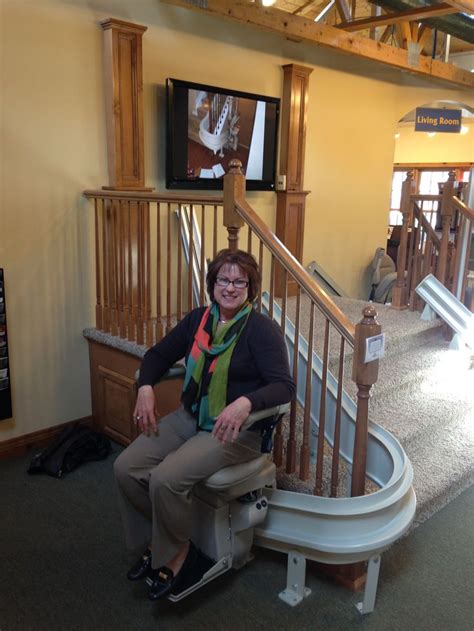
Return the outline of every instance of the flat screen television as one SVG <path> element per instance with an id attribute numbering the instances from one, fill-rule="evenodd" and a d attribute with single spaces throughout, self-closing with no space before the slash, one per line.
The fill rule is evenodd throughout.
<path id="1" fill-rule="evenodd" d="M 223 189 L 223 175 L 229 171 L 229 164 L 232 159 L 240 159 L 246 178 L 247 190 L 275 190 L 275 179 L 279 112 L 280 99 L 173 79 L 167 79 L 167 128 L 166 187 L 172 189 Z"/>

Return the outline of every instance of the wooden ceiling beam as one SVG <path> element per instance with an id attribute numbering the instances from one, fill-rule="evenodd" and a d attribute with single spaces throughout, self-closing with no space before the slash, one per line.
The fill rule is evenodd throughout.
<path id="1" fill-rule="evenodd" d="M 413 21 L 417 22 L 426 18 L 445 15 L 457 12 L 457 9 L 446 2 L 438 5 L 434 5 L 417 9 L 412 9 L 401 12 L 375 17 L 371 17 L 350 21 L 342 22 L 336 26 L 349 32 L 373 28 L 380 26 L 384 26 L 406 21 Z"/>
<path id="2" fill-rule="evenodd" d="M 409 44 L 412 40 L 412 34 L 410 26 L 411 25 L 407 22 L 401 22 L 397 23 L 397 28 L 399 28 L 401 33 L 403 45 L 403 48 L 406 49 L 408 48 L 408 42 Z"/>
<path id="3" fill-rule="evenodd" d="M 474 74 L 456 66 L 420 55 L 418 66 L 411 66 L 408 62 L 407 52 L 386 44 L 356 35 L 334 27 L 323 24 L 273 8 L 265 8 L 254 3 L 250 4 L 243 0 L 206 0 L 206 8 L 192 4 L 187 0 L 160 0 L 165 3 L 211 16 L 229 19 L 244 25 L 251 26 L 275 33 L 287 38 L 293 38 L 372 61 L 420 75 L 445 81 L 455 85 L 470 88 L 474 87 Z"/>
<path id="4" fill-rule="evenodd" d="M 461 12 L 469 14 L 474 14 L 474 0 L 444 0 L 449 4 L 456 8 L 458 12 Z"/>
<path id="5" fill-rule="evenodd" d="M 393 25 L 388 25 L 390 26 L 386 26 L 386 27 L 379 39 L 380 43 L 386 43 L 390 38 L 393 32 Z"/>
<path id="6" fill-rule="evenodd" d="M 299 7 L 292 12 L 293 15 L 298 15 L 302 13 L 307 9 L 316 4 L 319 0 L 309 0 Z"/>
<path id="7" fill-rule="evenodd" d="M 343 21 L 349 21 L 351 18 L 351 10 L 346 0 L 335 0 L 337 10 L 340 16 Z"/>
<path id="8" fill-rule="evenodd" d="M 420 52 L 424 49 L 432 35 L 432 29 L 426 25 L 421 25 L 421 27 L 418 32 L 418 42 L 420 46 Z"/>

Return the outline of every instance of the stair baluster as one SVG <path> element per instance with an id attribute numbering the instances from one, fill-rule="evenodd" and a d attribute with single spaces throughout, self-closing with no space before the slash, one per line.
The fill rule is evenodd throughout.
<path id="1" fill-rule="evenodd" d="M 447 279 L 448 265 L 448 253 L 450 236 L 451 222 L 453 210 L 452 203 L 452 199 L 454 188 L 455 173 L 450 171 L 448 179 L 443 188 L 441 206 L 442 228 L 441 246 L 436 277 L 442 284 L 445 284 Z"/>

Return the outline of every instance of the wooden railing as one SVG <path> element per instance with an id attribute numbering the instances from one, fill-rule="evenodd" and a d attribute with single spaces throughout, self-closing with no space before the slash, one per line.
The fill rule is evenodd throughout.
<path id="1" fill-rule="evenodd" d="M 412 173 L 408 172 L 402 187 L 401 204 L 400 210 L 403 217 L 400 242 L 397 259 L 397 279 L 392 298 L 392 307 L 403 309 L 408 307 L 412 310 L 422 308 L 422 302 L 415 293 L 415 288 L 428 274 L 432 274 L 464 303 L 469 270 L 468 269 L 469 252 L 474 224 L 474 211 L 461 202 L 454 194 L 454 172 L 450 173 L 441 195 L 423 195 L 415 194 Z"/>
<path id="2" fill-rule="evenodd" d="M 298 471 L 301 480 L 314 479 L 314 494 L 321 495 L 323 488 L 323 472 L 325 465 L 325 428 L 327 420 L 326 391 L 329 370 L 333 367 L 338 386 L 334 425 L 329 496 L 337 496 L 340 466 L 339 453 L 345 355 L 347 348 L 354 349 L 352 374 L 357 386 L 358 407 L 351 481 L 351 495 L 360 495 L 364 493 L 368 419 L 368 403 L 371 389 L 377 378 L 377 363 L 363 364 L 365 338 L 380 332 L 375 310 L 369 307 L 365 310 L 363 320 L 355 327 L 253 210 L 245 198 L 245 181 L 238 161 L 233 161 L 224 184 L 224 222 L 230 234 L 230 247 L 236 247 L 239 229 L 244 225 L 248 227 L 247 250 L 258 251 L 259 266 L 264 270 L 264 252 L 268 254 L 267 263 L 270 267 L 270 274 L 265 288 L 269 295 L 269 315 L 273 318 L 275 301 L 281 306 L 280 324 L 284 329 L 286 317 L 289 313 L 295 328 L 294 337 L 296 341 L 302 332 L 308 343 L 308 358 L 305 379 L 305 400 L 303 408 L 302 427 L 297 431 L 297 406 L 294 402 L 291 409 L 288 429 L 280 425 L 275 436 L 274 457 L 277 464 L 285 464 L 287 473 Z M 312 394 L 312 356 L 311 349 L 315 349 L 322 361 L 318 417 L 319 421 L 315 461 L 311 463 L 311 428 L 310 419 Z M 292 360 L 294 381 L 298 379 L 300 358 L 296 342 Z M 275 271 L 280 266 L 284 280 L 277 292 Z M 289 296 L 290 279 L 297 288 L 293 296 Z M 306 327 L 302 321 L 302 313 L 306 314 Z"/>
<path id="3" fill-rule="evenodd" d="M 294 380 L 304 381 L 304 406 L 293 403 L 287 425 L 280 425 L 275 438 L 274 460 L 290 474 L 297 473 L 302 480 L 310 480 L 314 494 L 335 496 L 347 493 L 340 488 L 341 470 L 351 475 L 351 495 L 364 495 L 368 429 L 368 402 L 372 387 L 377 378 L 378 362 L 363 363 L 366 338 L 380 332 L 373 307 L 365 308 L 363 320 L 355 327 L 339 309 L 248 204 L 245 198 L 245 178 L 241 171 L 239 161 L 234 161 L 224 181 L 224 197 L 175 196 L 117 191 L 86 191 L 85 196 L 94 200 L 96 241 L 96 328 L 147 346 L 156 342 L 190 309 L 205 302 L 205 264 L 221 247 L 241 248 L 253 253 L 259 264 L 263 279 L 262 290 L 268 297 L 268 305 L 264 305 L 261 293 L 257 305 L 258 311 L 267 308 L 271 318 L 281 309 L 280 324 L 284 330 L 287 315 L 295 325 L 295 341 L 292 360 Z M 344 371 L 352 352 L 352 377 L 357 385 L 357 418 L 352 454 L 352 468 L 340 458 L 342 440 L 347 448 L 347 437 L 341 435 Z M 327 419 L 326 387 L 331 371 L 338 383 L 334 418 Z M 320 393 L 313 392 L 313 348 L 322 360 Z M 316 445 L 312 444 L 311 401 L 319 393 L 319 406 L 315 413 L 319 425 Z M 306 371 L 301 375 L 300 333 L 307 339 L 308 347 Z M 198 224 L 199 230 L 189 230 L 188 251 L 184 252 L 181 236 L 185 222 Z M 325 431 L 330 424 L 332 449 L 325 443 Z M 276 282 L 277 270 L 284 282 Z M 330 481 L 324 486 L 329 471 Z"/>
<path id="4" fill-rule="evenodd" d="M 213 257 L 220 248 L 225 247 L 222 232 L 222 197 L 211 197 L 163 195 L 122 191 L 88 190 L 83 193 L 86 197 L 94 200 L 95 226 L 96 296 L 96 325 L 98 329 L 143 345 L 150 346 L 160 339 L 188 311 L 204 301 L 205 275 L 204 256 Z M 184 264 L 182 233 L 186 220 L 200 226 L 200 237 L 204 243 L 198 259 L 192 255 L 188 266 Z M 193 296 L 193 277 L 197 273 L 200 280 L 200 297 Z M 190 251 L 198 251 L 194 242 L 197 231 L 189 230 Z"/>

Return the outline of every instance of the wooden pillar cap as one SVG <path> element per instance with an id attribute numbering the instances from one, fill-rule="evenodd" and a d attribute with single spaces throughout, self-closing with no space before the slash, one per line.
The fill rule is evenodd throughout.
<path id="1" fill-rule="evenodd" d="M 364 308 L 362 312 L 363 318 L 359 324 L 370 325 L 379 324 L 377 320 L 377 312 L 373 304 L 370 304 Z"/>
<path id="2" fill-rule="evenodd" d="M 128 31 L 141 34 L 145 32 L 148 27 L 124 21 L 113 18 L 108 18 L 100 22 L 100 24 L 103 30 L 106 30 L 114 28 L 124 31 Z"/>
<path id="3" fill-rule="evenodd" d="M 286 64 L 282 65 L 282 67 L 285 72 L 289 72 L 291 71 L 309 76 L 313 71 L 313 68 L 296 64 Z"/>
<path id="4" fill-rule="evenodd" d="M 228 174 L 243 174 L 242 169 L 242 162 L 238 159 L 232 159 L 229 164 L 229 169 Z"/>

